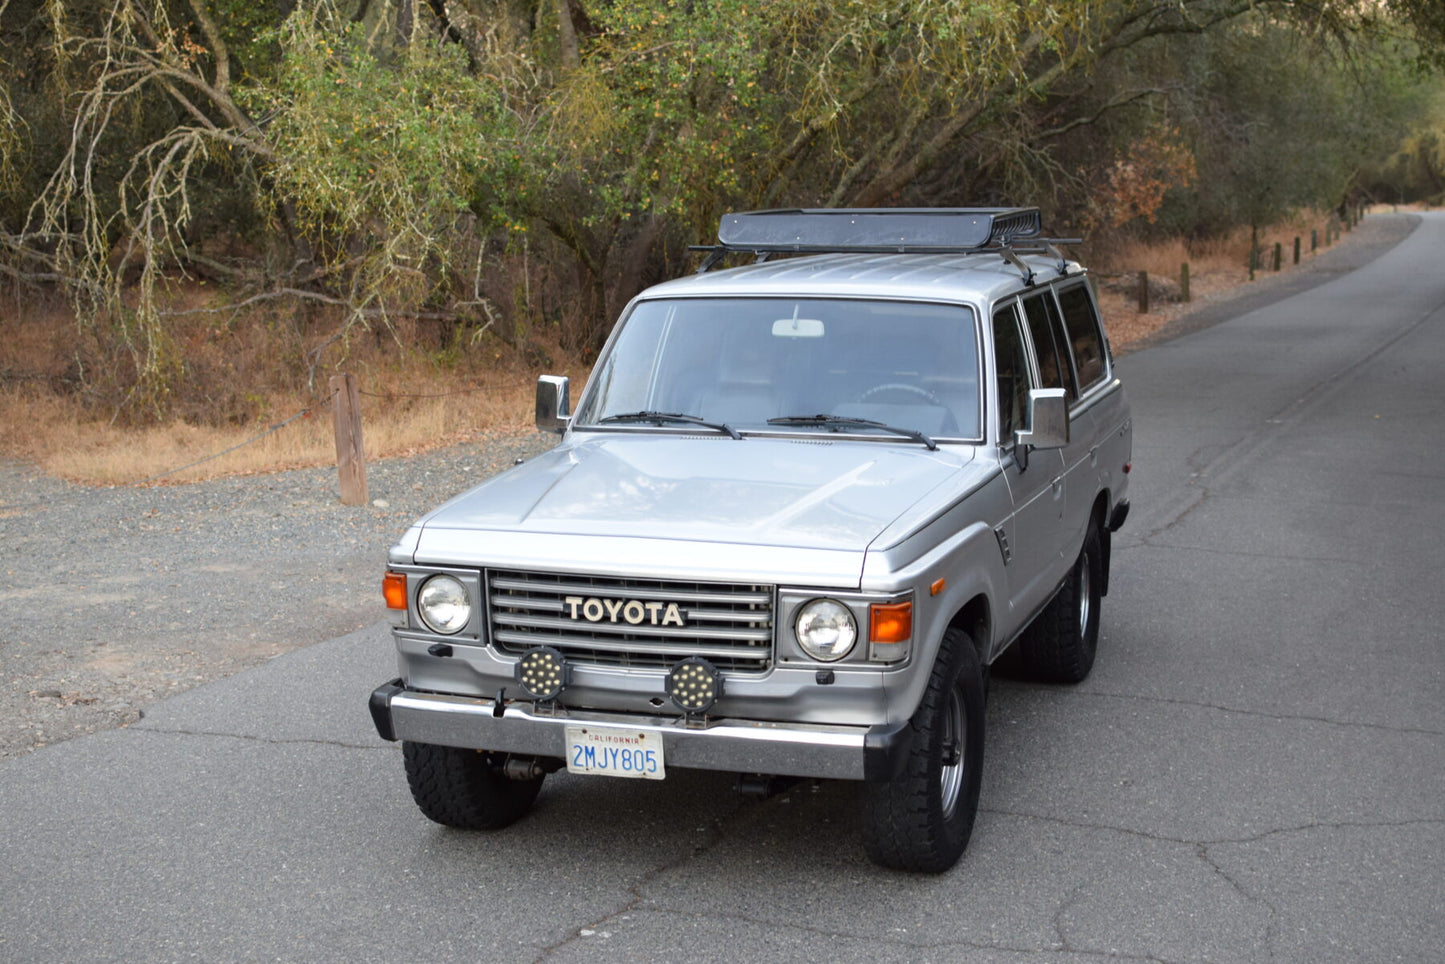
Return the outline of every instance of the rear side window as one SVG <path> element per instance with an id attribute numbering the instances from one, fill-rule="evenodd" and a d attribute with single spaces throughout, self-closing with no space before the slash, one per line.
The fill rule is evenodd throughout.
<path id="1" fill-rule="evenodd" d="M 1103 380 L 1105 373 L 1105 350 L 1102 331 L 1097 312 L 1085 285 L 1076 285 L 1057 292 L 1081 393 Z"/>
<path id="2" fill-rule="evenodd" d="M 1078 392 L 1068 360 L 1067 348 L 1061 350 L 1058 343 L 1062 336 L 1063 329 L 1053 300 L 1046 292 L 1024 299 L 1023 303 L 1030 333 L 1033 341 L 1042 388 L 1065 388 L 1070 398 L 1077 398 Z"/>

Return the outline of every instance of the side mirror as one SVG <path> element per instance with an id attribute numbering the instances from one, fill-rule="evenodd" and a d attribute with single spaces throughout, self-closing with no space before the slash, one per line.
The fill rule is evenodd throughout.
<path id="1" fill-rule="evenodd" d="M 564 433 L 570 421 L 569 378 L 564 376 L 541 375 L 537 382 L 535 411 L 536 425 L 538 431 Z"/>
<path id="2" fill-rule="evenodd" d="M 1045 449 L 1056 449 L 1066 447 L 1070 439 L 1070 429 L 1067 397 L 1064 389 L 1034 389 L 1029 392 L 1029 430 L 1019 430 L 1015 432 L 1016 453 L 1021 469 L 1027 466 L 1026 448 Z"/>

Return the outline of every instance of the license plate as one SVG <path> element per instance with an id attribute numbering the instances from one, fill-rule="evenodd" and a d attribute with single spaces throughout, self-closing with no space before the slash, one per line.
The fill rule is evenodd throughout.
<path id="1" fill-rule="evenodd" d="M 565 732 L 568 772 L 621 777 L 661 780 L 665 778 L 663 740 L 660 733 L 618 727 L 596 726 L 567 726 Z"/>

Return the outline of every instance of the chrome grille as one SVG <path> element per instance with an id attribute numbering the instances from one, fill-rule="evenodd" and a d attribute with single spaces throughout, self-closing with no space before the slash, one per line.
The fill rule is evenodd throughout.
<path id="1" fill-rule="evenodd" d="M 535 646 L 549 645 L 562 651 L 569 660 L 600 665 L 630 667 L 667 667 L 688 656 L 703 656 L 723 671 L 762 672 L 771 666 L 773 646 L 773 587 L 761 585 L 674 581 L 494 570 L 486 571 L 491 641 L 501 652 L 518 655 Z M 598 615 L 599 609 L 577 600 L 599 600 L 601 618 L 592 622 L 585 614 Z M 676 606 L 676 618 L 669 618 L 671 604 Z M 630 601 L 638 604 L 625 610 L 620 607 Z M 611 613 L 603 601 L 612 601 Z"/>

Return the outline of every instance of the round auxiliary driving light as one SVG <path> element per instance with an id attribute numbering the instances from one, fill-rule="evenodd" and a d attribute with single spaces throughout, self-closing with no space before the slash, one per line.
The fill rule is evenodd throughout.
<path id="1" fill-rule="evenodd" d="M 517 664 L 516 673 L 517 682 L 530 697 L 536 700 L 555 700 L 568 682 L 568 665 L 562 653 L 551 647 L 538 647 L 527 652 Z"/>
<path id="2" fill-rule="evenodd" d="M 794 623 L 795 635 L 800 645 L 807 655 L 819 661 L 830 662 L 841 659 L 851 651 L 857 639 L 857 625 L 851 611 L 840 602 L 830 599 L 815 599 L 801 607 Z"/>
<path id="3" fill-rule="evenodd" d="M 471 619 L 471 605 L 466 588 L 459 580 L 449 575 L 435 575 L 426 580 L 417 594 L 417 604 L 418 612 L 427 628 L 440 634 L 451 635 L 461 631 Z"/>
<path id="4" fill-rule="evenodd" d="M 710 662 L 700 657 L 691 657 L 676 664 L 669 673 L 666 682 L 666 691 L 676 706 L 688 714 L 703 713 L 710 709 L 721 695 L 723 682 L 719 672 Z"/>

